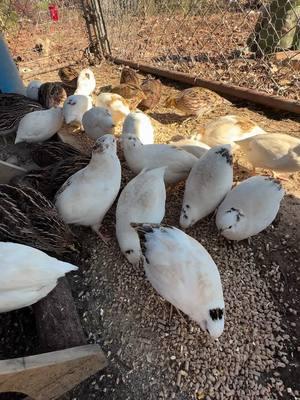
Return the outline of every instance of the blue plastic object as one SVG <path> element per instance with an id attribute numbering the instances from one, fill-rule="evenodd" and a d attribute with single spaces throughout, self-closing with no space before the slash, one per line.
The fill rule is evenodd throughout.
<path id="1" fill-rule="evenodd" d="M 12 93 L 25 94 L 25 88 L 20 76 L 17 68 L 10 54 L 9 50 L 3 37 L 0 32 L 0 90 L 4 93 Z"/>

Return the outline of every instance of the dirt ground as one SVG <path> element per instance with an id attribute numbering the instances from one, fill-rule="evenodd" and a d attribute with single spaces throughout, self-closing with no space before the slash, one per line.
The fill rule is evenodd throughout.
<path id="1" fill-rule="evenodd" d="M 299 67 L 295 66 L 291 55 L 287 50 L 286 54 L 288 59 L 284 62 L 276 61 L 276 56 L 258 58 L 247 46 L 248 39 L 254 30 L 260 12 L 247 9 L 239 12 L 218 7 L 217 2 L 208 2 L 202 6 L 198 5 L 199 9 L 197 15 L 192 15 L 188 13 L 177 13 L 170 10 L 152 15 L 147 15 L 143 18 L 127 13 L 117 17 L 112 13 L 105 13 L 107 29 L 113 56 L 159 67 L 191 74 L 203 79 L 214 80 L 254 89 L 270 94 L 276 94 L 299 101 L 299 92 L 300 82 Z M 197 7 L 194 3 L 194 13 Z"/>
<path id="2" fill-rule="evenodd" d="M 57 68 L 61 65 L 66 64 L 75 64 L 86 56 L 85 52 L 88 48 L 90 41 L 88 36 L 86 23 L 82 10 L 75 7 L 61 7 L 59 10 L 59 20 L 55 22 L 51 20 L 48 11 L 43 10 L 41 11 L 32 9 L 29 19 L 27 15 L 26 7 L 34 7 L 34 2 L 28 2 L 24 5 L 24 10 L 19 10 L 19 23 L 15 26 L 5 32 L 5 38 L 10 51 L 21 73 L 31 77 L 37 72 L 43 70 L 43 71 Z"/>
<path id="3" fill-rule="evenodd" d="M 225 331 L 218 341 L 212 340 L 185 316 L 174 313 L 170 318 L 170 305 L 157 294 L 145 278 L 144 272 L 126 263 L 120 252 L 115 238 L 106 246 L 88 229 L 76 228 L 85 249 L 80 260 L 80 272 L 70 279 L 74 297 L 83 326 L 90 343 L 98 343 L 108 357 L 109 366 L 64 396 L 60 400 L 145 400 L 156 399 L 197 400 L 300 399 L 299 349 L 300 314 L 299 273 L 300 173 L 290 175 L 289 182 L 283 182 L 286 193 L 278 216 L 272 225 L 260 234 L 247 241 L 231 244 L 218 235 L 212 215 L 204 219 L 186 232 L 203 244 L 218 265 L 223 283 L 226 311 Z M 300 126 L 296 117 L 277 111 L 268 111 L 242 102 L 221 107 L 199 121 L 191 120 L 183 124 L 182 119 L 160 105 L 149 114 L 155 127 L 155 141 L 163 144 L 178 134 L 187 137 L 199 130 L 200 125 L 220 115 L 233 114 L 247 116 L 270 132 L 281 132 L 300 137 Z M 0 346 L 1 359 L 29 353 L 37 346 L 30 309 L 0 316 L 1 337 Z M 179 217 L 184 187 L 183 183 L 167 194 L 166 216 L 164 222 L 178 227 Z M 97 82 L 97 87 L 118 83 L 120 68 L 106 63 L 93 68 Z M 235 181 L 241 181 L 249 176 L 249 167 L 241 154 L 237 154 L 235 170 Z M 103 226 L 114 236 L 115 204 L 104 219 Z M 184 87 L 170 82 L 163 82 L 163 97 Z M 45 81 L 58 79 L 56 72 L 34 77 Z M 133 176 L 123 162 L 123 172 L 126 182 Z"/>
<path id="4" fill-rule="evenodd" d="M 104 2 L 102 6 L 108 38 L 113 56 L 172 70 L 189 73 L 198 77 L 255 89 L 268 94 L 275 94 L 299 101 L 300 85 L 299 62 L 294 52 L 285 51 L 286 60 L 276 60 L 275 55 L 259 58 L 247 46 L 248 39 L 253 32 L 260 14 L 259 9 L 243 7 L 239 8 L 224 2 L 219 6 L 216 1 L 195 2 L 189 11 L 179 8 L 185 1 L 176 1 L 179 10 L 169 9 L 164 2 L 156 2 L 154 11 L 145 5 L 144 14 L 137 14 L 128 8 L 118 10 L 114 2 Z M 6 32 L 6 39 L 13 57 L 17 60 L 20 71 L 32 77 L 37 71 L 53 68 L 65 63 L 71 63 L 84 57 L 91 40 L 88 36 L 84 13 L 80 7 L 71 8 L 67 6 L 59 9 L 59 21 L 54 23 L 46 12 L 32 12 L 32 18 L 28 20 L 25 15 L 18 26 Z M 90 20 L 95 17 L 91 13 Z M 90 12 L 87 7 L 84 12 Z M 93 52 L 93 45 L 89 48 Z"/>

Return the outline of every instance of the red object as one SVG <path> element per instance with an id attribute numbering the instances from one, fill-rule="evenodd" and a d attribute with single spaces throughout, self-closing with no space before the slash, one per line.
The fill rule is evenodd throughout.
<path id="1" fill-rule="evenodd" d="M 51 19 L 54 21 L 58 21 L 59 19 L 58 13 L 58 9 L 56 5 L 54 4 L 50 4 L 48 7 L 50 14 Z"/>

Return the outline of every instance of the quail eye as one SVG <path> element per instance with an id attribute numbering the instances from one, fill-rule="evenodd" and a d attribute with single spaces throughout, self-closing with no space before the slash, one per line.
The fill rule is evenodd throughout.
<path id="1" fill-rule="evenodd" d="M 232 227 L 232 225 L 227 228 L 229 229 L 233 228 Z"/>
<path id="2" fill-rule="evenodd" d="M 125 250 L 125 254 L 129 254 L 133 253 L 133 250 L 131 249 L 126 251 Z"/>

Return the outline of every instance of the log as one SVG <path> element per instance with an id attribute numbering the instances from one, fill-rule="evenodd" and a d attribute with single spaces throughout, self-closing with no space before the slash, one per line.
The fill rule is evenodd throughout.
<path id="1" fill-rule="evenodd" d="M 23 392 L 37 400 L 53 400 L 59 397 L 64 393 L 68 391 L 91 375 L 106 367 L 107 363 L 105 356 L 98 345 L 87 345 L 87 340 L 83 330 L 81 324 L 73 299 L 67 277 L 59 278 L 57 286 L 48 295 L 33 306 L 36 320 L 37 333 L 39 338 L 40 351 L 47 354 L 40 354 L 37 359 L 37 365 L 40 371 L 35 366 L 36 359 L 33 364 L 30 359 L 30 370 L 22 371 L 19 390 L 23 386 Z M 26 385 L 25 378 L 31 382 L 28 388 Z M 0 365 L 0 392 L 1 390 L 1 363 Z M 25 366 L 29 365 L 28 358 L 25 358 Z M 12 383 L 16 381 L 16 377 L 13 377 Z"/>
<path id="2" fill-rule="evenodd" d="M 58 284 L 52 292 L 33 306 L 35 314 L 37 330 L 40 344 L 40 350 L 44 352 L 49 351 L 54 351 L 88 344 L 82 328 L 72 296 L 69 285 L 66 277 L 60 279 Z"/>
<path id="3" fill-rule="evenodd" d="M 41 354 L 25 357 L 0 361 L 0 393 L 17 392 L 27 395 L 26 400 L 55 400 L 93 374 L 106 367 L 107 363 L 106 357 L 98 345 L 88 344 L 80 322 L 67 279 L 61 277 L 56 288 L 40 301 L 33 306 L 35 314 Z M 13 397 L 4 397 L 8 399 Z"/>
<path id="4" fill-rule="evenodd" d="M 115 57 L 107 57 L 108 60 L 119 65 L 126 65 L 136 70 L 172 80 L 194 86 L 198 86 L 206 88 L 228 97 L 240 99 L 259 104 L 275 109 L 282 110 L 297 114 L 300 114 L 300 101 L 288 100 L 279 96 L 269 95 L 254 90 L 227 84 L 220 82 L 204 79 L 185 73 L 172 71 L 140 63 L 133 62 L 129 60 L 119 59 Z"/>

